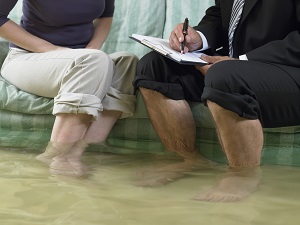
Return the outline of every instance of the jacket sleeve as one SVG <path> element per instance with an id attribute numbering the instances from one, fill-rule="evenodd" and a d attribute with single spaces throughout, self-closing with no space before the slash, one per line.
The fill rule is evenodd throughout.
<path id="1" fill-rule="evenodd" d="M 287 35 L 287 37 L 282 40 L 278 40 L 270 42 L 262 46 L 247 53 L 246 54 L 248 60 L 262 61 L 266 62 L 282 64 L 290 66 L 300 67 L 300 35 L 298 30 L 296 30 Z"/>
<path id="2" fill-rule="evenodd" d="M 0 0 L 0 27 L 4 24 L 9 20 L 8 15 L 12 9 L 13 9 L 16 4 L 18 0 Z"/>
<path id="3" fill-rule="evenodd" d="M 246 54 L 247 58 L 250 60 L 262 61 L 266 62 L 282 64 L 290 66 L 300 67 L 300 0 L 295 0 L 295 9 L 296 15 L 295 19 L 297 20 L 298 27 L 297 27 L 287 35 L 284 39 L 272 41 L 266 44 L 247 53 Z"/>
<path id="4" fill-rule="evenodd" d="M 218 48 L 222 46 L 221 34 L 222 32 L 222 21 L 220 5 L 220 0 L 215 0 L 215 5 L 207 9 L 205 15 L 202 19 L 197 26 L 193 27 L 197 30 L 202 32 L 206 38 L 211 49 L 213 51 Z"/>

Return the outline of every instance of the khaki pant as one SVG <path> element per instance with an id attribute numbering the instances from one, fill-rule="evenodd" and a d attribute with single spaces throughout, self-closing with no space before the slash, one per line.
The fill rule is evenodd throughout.
<path id="1" fill-rule="evenodd" d="M 132 54 L 125 52 L 119 52 L 108 55 L 100 50 L 84 49 L 70 49 L 55 51 L 44 53 L 33 53 L 15 48 L 11 48 L 4 62 L 1 71 L 2 76 L 11 83 L 22 90 L 37 95 L 52 98 L 54 98 L 54 103 L 53 114 L 64 113 L 80 113 L 92 115 L 97 120 L 99 111 L 106 110 L 116 110 L 122 112 L 121 119 L 132 115 L 134 111 L 135 94 L 132 84 L 136 71 L 137 57 Z"/>

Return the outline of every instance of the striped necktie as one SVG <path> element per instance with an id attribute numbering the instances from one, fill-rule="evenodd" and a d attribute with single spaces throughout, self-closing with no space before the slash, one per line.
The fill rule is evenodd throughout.
<path id="1" fill-rule="evenodd" d="M 234 35 L 234 33 L 241 17 L 243 11 L 245 0 L 234 0 L 234 2 L 232 8 L 231 16 L 230 20 L 228 33 L 229 49 L 229 56 L 232 57 L 233 57 L 233 48 L 232 44 Z"/>

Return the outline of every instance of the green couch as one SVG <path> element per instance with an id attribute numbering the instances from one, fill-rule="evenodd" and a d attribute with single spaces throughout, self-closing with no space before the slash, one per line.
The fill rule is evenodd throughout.
<path id="1" fill-rule="evenodd" d="M 116 7 L 112 30 L 102 50 L 108 53 L 125 50 L 134 53 L 140 58 L 150 50 L 128 38 L 132 33 L 167 38 L 172 29 L 177 23 L 182 22 L 185 17 L 189 17 L 191 25 L 196 25 L 209 5 L 213 4 L 214 0 L 116 0 Z M 54 119 L 52 113 L 53 99 L 39 97 L 22 91 L 0 78 L 0 146 L 12 148 L 27 148 L 41 150 L 45 147 L 50 137 Z M 136 111 L 133 117 L 119 120 L 114 127 L 105 145 L 101 146 L 91 146 L 89 150 L 104 151 L 118 153 L 149 153 L 162 154 L 166 153 L 149 120 L 141 95 L 137 93 Z M 264 129 L 265 138 L 262 159 L 262 164 L 293 165 L 300 165 L 300 127 L 285 127 L 287 128 Z M 200 153 L 212 160 L 220 162 L 227 162 L 221 150 L 210 114 L 203 104 L 190 102 L 197 127 L 197 143 Z M 8 50 L 8 43 L 3 39 L 0 44 L 0 66 L 3 61 Z M 18 21 L 21 14 L 21 0 L 10 15 L 11 19 Z"/>

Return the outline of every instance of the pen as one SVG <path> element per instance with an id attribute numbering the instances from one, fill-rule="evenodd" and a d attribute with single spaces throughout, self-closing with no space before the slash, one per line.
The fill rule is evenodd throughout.
<path id="1" fill-rule="evenodd" d="M 181 54 L 185 53 L 184 52 L 185 42 L 185 37 L 187 34 L 187 33 L 189 22 L 188 18 L 185 18 L 185 20 L 183 24 L 183 32 L 182 30 L 184 38 L 182 43 L 181 44 Z"/>

